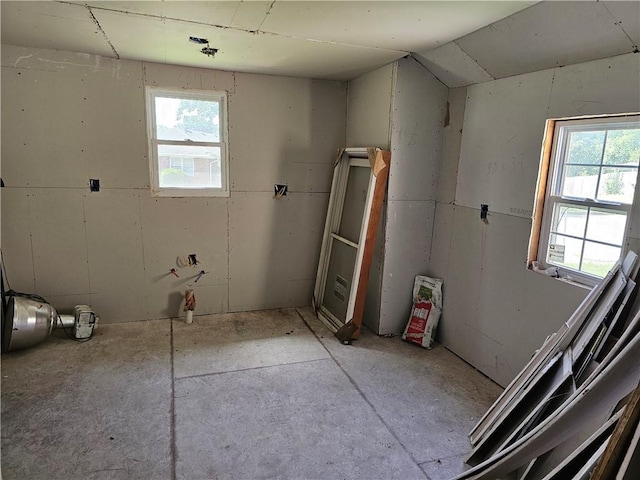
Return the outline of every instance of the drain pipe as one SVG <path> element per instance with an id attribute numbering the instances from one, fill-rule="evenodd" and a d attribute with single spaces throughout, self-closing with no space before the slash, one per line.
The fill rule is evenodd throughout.
<path id="1" fill-rule="evenodd" d="M 186 311 L 186 323 L 190 325 L 193 321 L 193 312 L 195 308 L 196 304 L 195 294 L 193 290 L 190 289 L 185 291 L 185 302 L 184 311 Z"/>

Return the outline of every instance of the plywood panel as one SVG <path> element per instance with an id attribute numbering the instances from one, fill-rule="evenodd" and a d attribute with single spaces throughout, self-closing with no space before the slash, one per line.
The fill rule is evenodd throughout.
<path id="1" fill-rule="evenodd" d="M 31 244 L 31 231 L 29 209 L 29 190 L 22 188 L 5 188 L 0 189 L 2 213 L 1 217 L 2 245 L 2 252 L 10 287 L 17 291 L 29 293 L 33 293 L 35 289 L 33 259 L 33 254 Z"/>
<path id="2" fill-rule="evenodd" d="M 275 200 L 272 193 L 251 193 L 233 193 L 229 204 L 230 277 L 232 281 L 231 305 L 239 305 L 240 292 L 233 292 L 245 282 L 258 285 L 303 280 L 315 279 L 328 200 L 328 194 L 301 194 L 293 193 Z M 260 305 L 253 299 L 247 296 L 245 302 L 252 305 Z M 311 298 L 309 293 L 309 297 L 299 304 L 306 305 Z"/>
<path id="3" fill-rule="evenodd" d="M 348 107 L 346 134 L 346 142 L 348 146 L 375 146 L 387 150 L 390 146 L 390 114 L 394 69 L 394 65 L 390 64 L 361 76 L 349 82 Z"/>
<path id="4" fill-rule="evenodd" d="M 90 294 L 87 249 L 83 207 L 83 191 L 75 189 L 55 189 L 41 188 L 31 190 L 29 199 L 30 223 L 33 250 L 36 293 L 45 297 L 53 295 Z"/>
<path id="5" fill-rule="evenodd" d="M 380 325 L 380 334 L 401 333 L 406 325 L 412 304 L 412 290 L 415 276 L 419 274 L 428 274 L 429 255 L 431 248 L 432 229 L 435 210 L 435 201 L 388 201 L 387 208 L 387 222 L 381 300 Z"/>
<path id="6" fill-rule="evenodd" d="M 527 218 L 531 217 L 547 110 L 554 72 L 549 70 L 468 87 L 460 156 L 456 203 L 462 205 L 479 209 L 481 204 L 489 204 L 489 212 L 498 212 Z"/>
<path id="7" fill-rule="evenodd" d="M 346 99 L 346 85 L 342 83 L 253 75 L 237 74 L 236 94 L 230 99 L 230 127 L 229 131 L 231 191 L 252 191 L 273 192 L 273 184 L 289 184 L 289 189 L 296 192 L 328 192 L 337 150 L 344 145 L 344 134 Z"/>
<path id="8" fill-rule="evenodd" d="M 389 200 L 435 200 L 437 183 L 442 152 L 442 132 L 445 118 L 448 89 L 420 64 L 410 57 L 397 61 L 397 77 L 394 90 L 391 114 L 391 164 L 389 176 L 388 195 Z"/>
<path id="9" fill-rule="evenodd" d="M 602 2 L 541 2 L 515 15 L 504 19 L 457 40 L 457 44 L 472 57 L 491 75 L 498 78 L 514 75 L 617 55 L 632 51 L 632 43 L 618 26 Z M 523 48 L 513 48 L 516 44 Z M 583 32 L 590 32 L 586 36 Z"/>
<path id="10" fill-rule="evenodd" d="M 122 294 L 133 300 L 137 295 L 142 300 L 132 302 L 131 307 L 141 303 L 146 311 L 144 284 L 145 271 L 140 208 L 140 191 L 132 190 L 104 189 L 99 192 L 87 192 L 83 193 L 85 209 L 89 270 L 92 294 Z M 144 190 L 142 195 L 148 195 Z"/>
<path id="11" fill-rule="evenodd" d="M 448 117 L 449 123 L 444 125 L 443 134 L 443 145 L 440 169 L 440 173 L 437 184 L 437 191 L 436 198 L 438 202 L 447 203 L 451 203 L 455 201 L 459 162 L 463 128 L 463 124 L 466 101 L 467 88 L 456 88 L 449 90 L 448 105 Z"/>
<path id="12" fill-rule="evenodd" d="M 640 111 L 640 67 L 637 53 L 619 56 L 576 65 L 569 66 L 555 70 L 555 75 L 549 108 L 549 117 L 555 117 L 594 115 L 616 113 L 636 112 Z"/>

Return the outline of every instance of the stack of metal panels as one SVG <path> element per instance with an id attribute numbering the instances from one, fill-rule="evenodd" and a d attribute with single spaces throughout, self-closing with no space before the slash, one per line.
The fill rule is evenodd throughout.
<path id="1" fill-rule="evenodd" d="M 637 438 L 634 440 L 633 425 L 637 424 L 637 415 L 630 415 L 637 409 L 640 402 L 633 403 L 630 395 L 640 380 L 640 296 L 637 295 L 636 278 L 640 267 L 637 253 L 630 252 L 622 262 L 618 262 L 600 283 L 592 289 L 570 318 L 549 337 L 469 434 L 473 449 L 466 462 L 474 467 L 455 478 L 457 479 L 589 479 L 603 457 L 621 419 L 636 418 L 621 445 L 632 467 L 639 454 Z M 640 479 L 627 467 L 628 472 L 600 478 Z"/>

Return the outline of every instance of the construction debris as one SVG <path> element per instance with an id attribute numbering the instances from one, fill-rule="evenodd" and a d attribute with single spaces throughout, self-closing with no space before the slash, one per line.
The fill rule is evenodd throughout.
<path id="1" fill-rule="evenodd" d="M 474 467 L 459 476 L 455 480 L 505 479 L 536 480 L 637 478 L 637 460 L 640 456 L 638 414 L 640 402 L 636 398 L 639 394 L 630 395 L 640 382 L 640 299 L 636 282 L 640 264 L 637 253 L 630 252 L 623 262 L 618 262 L 598 285 L 592 289 L 573 314 L 556 333 L 550 335 L 541 347 L 469 434 L 473 449 L 466 462 Z M 617 463 L 606 468 L 602 464 L 603 455 L 615 458 Z M 598 476 L 589 477 L 597 469 Z"/>

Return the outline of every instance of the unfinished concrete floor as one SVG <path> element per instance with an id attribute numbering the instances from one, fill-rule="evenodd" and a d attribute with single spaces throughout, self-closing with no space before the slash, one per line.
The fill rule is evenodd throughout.
<path id="1" fill-rule="evenodd" d="M 76 343 L 59 334 L 33 349 L 2 355 L 2 477 L 6 479 L 246 479 L 269 478 L 316 479 L 446 479 L 464 470 L 463 458 L 469 450 L 468 431 L 498 395 L 501 389 L 441 346 L 428 351 L 393 338 L 380 338 L 366 331 L 352 346 L 342 346 L 308 309 L 277 310 L 197 317 L 190 326 L 179 320 L 162 320 L 100 326 L 90 343 Z"/>

